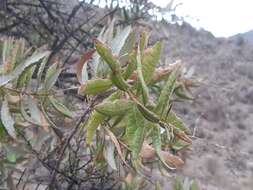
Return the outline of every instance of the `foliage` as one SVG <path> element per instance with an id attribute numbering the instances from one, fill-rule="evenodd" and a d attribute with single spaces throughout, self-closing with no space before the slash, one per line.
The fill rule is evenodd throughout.
<path id="1" fill-rule="evenodd" d="M 186 94 L 193 85 L 192 81 L 183 78 L 181 65 L 178 64 L 170 65 L 166 68 L 158 68 L 162 46 L 162 42 L 157 42 L 148 48 L 148 32 L 145 31 L 138 36 L 136 31 L 125 28 L 122 33 L 118 34 L 113 32 L 113 26 L 112 26 L 101 34 L 107 34 L 106 40 L 101 36 L 93 41 L 97 53 L 92 55 L 95 61 L 91 63 L 95 69 L 93 71 L 92 79 L 83 81 L 78 94 L 92 96 L 101 96 L 101 94 L 105 94 L 100 101 L 95 107 L 90 116 L 88 121 L 82 125 L 86 130 L 86 142 L 94 156 L 94 161 L 96 165 L 102 167 L 107 165 L 113 170 L 123 170 L 127 176 L 125 180 L 126 186 L 136 183 L 137 178 L 133 178 L 133 175 L 139 174 L 145 176 L 149 175 L 150 170 L 148 166 L 153 165 L 157 165 L 173 170 L 179 167 L 185 162 L 175 153 L 189 146 L 192 142 L 189 136 L 189 132 L 181 120 L 172 109 L 174 102 L 186 99 L 191 99 Z M 160 85 L 159 90 L 153 93 L 152 89 Z M 136 38 L 139 43 L 134 44 Z M 130 47 L 125 51 L 124 47 Z M 111 43 L 116 41 L 117 38 L 117 43 Z"/>
<path id="2" fill-rule="evenodd" d="M 39 143 L 39 139 L 36 139 L 37 134 L 33 132 L 39 130 L 42 134 L 42 130 L 48 133 L 53 130 L 55 130 L 56 124 L 55 125 L 56 119 L 67 117 L 72 118 L 73 114 L 67 107 L 62 104 L 61 100 L 55 90 L 54 86 L 61 71 L 61 67 L 59 62 L 55 62 L 48 67 L 46 64 L 50 53 L 49 51 L 35 50 L 26 47 L 24 40 L 18 40 L 11 38 L 7 38 L 0 41 L 1 52 L 0 71 L 0 106 L 1 110 L 0 125 L 0 131 L 1 139 L 0 150 L 3 150 L 3 156 L 0 161 L 0 173 L 3 179 L 10 178 L 12 171 L 8 169 L 10 165 L 14 166 L 27 157 L 27 149 L 24 142 L 20 140 L 23 137 L 32 132 L 29 136 L 30 143 L 34 142 Z"/>
<path id="3" fill-rule="evenodd" d="M 75 184 L 79 189 L 81 184 L 85 184 L 100 172 L 106 177 L 107 171 L 119 172 L 120 180 L 123 184 L 122 189 L 134 189 L 144 187 L 153 166 L 157 166 L 161 170 L 172 170 L 181 167 L 184 163 L 178 152 L 192 144 L 188 129 L 174 111 L 173 106 L 175 102 L 192 99 L 189 89 L 195 85 L 192 81 L 184 77 L 182 66 L 178 63 L 159 68 L 162 45 L 161 41 L 149 46 L 149 33 L 145 31 L 139 34 L 138 30 L 130 26 L 123 28 L 116 28 L 114 19 L 109 27 L 102 30 L 98 38 L 94 40 L 94 48 L 84 54 L 77 65 L 77 76 L 80 86 L 78 93 L 87 97 L 89 104 L 83 114 L 68 134 L 59 128 L 58 121 L 64 121 L 68 118 L 72 118 L 76 114 L 62 103 L 62 92 L 55 86 L 59 81 L 59 76 L 62 70 L 62 66 L 56 58 L 54 63 L 48 62 L 51 52 L 40 49 L 35 50 L 26 48 L 24 40 L 18 40 L 11 38 L 2 39 L 0 45 L 1 50 L 0 79 L 0 129 L 1 141 L 0 148 L 1 152 L 0 173 L 2 179 L 6 179 L 12 188 L 13 184 L 12 175 L 18 164 L 24 161 L 31 155 L 35 156 L 43 166 L 47 167 L 50 172 L 50 180 L 47 185 L 52 189 L 56 187 L 57 181 L 61 178 L 67 179 L 70 188 Z M 46 154 L 46 158 L 42 159 L 40 154 L 33 149 L 33 145 L 40 144 L 42 140 L 51 142 L 43 146 L 48 146 L 46 151 L 42 150 L 42 154 Z M 83 154 L 80 155 L 79 151 L 87 152 L 91 159 L 83 160 Z M 84 173 L 93 176 L 83 178 Z M 85 142 L 82 136 L 85 130 Z M 159 183 L 156 183 L 156 189 L 159 189 Z M 55 164 L 50 164 L 53 159 Z M 69 165 L 65 164 L 68 159 Z M 88 63 L 92 57 L 92 62 Z M 80 130 L 79 126 L 84 126 Z M 46 164 L 44 160 L 49 160 Z"/>

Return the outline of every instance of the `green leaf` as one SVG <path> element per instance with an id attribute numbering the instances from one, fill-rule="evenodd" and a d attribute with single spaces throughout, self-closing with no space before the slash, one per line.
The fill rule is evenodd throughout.
<path id="1" fill-rule="evenodd" d="M 22 63 L 21 62 L 18 66 L 17 65 L 13 71 L 7 74 L 0 77 L 0 87 L 5 85 L 9 82 L 13 80 L 19 76 L 25 69 L 26 68 L 33 64 L 34 64 L 43 58 L 49 55 L 49 52 L 47 51 L 43 52 L 36 52 Z"/>
<path id="2" fill-rule="evenodd" d="M 119 70 L 119 66 L 120 66 L 117 59 L 113 56 L 111 49 L 104 44 L 98 40 L 95 40 L 95 47 L 98 53 L 101 57 L 108 65 L 111 69 L 113 71 L 117 71 Z"/>
<path id="3" fill-rule="evenodd" d="M 184 190 L 182 182 L 179 177 L 176 177 L 175 182 L 175 184 L 174 189 L 177 190 Z"/>
<path id="4" fill-rule="evenodd" d="M 161 42 L 157 42 L 154 46 L 145 50 L 141 61 L 142 63 L 142 71 L 144 79 L 147 85 L 148 84 L 151 82 L 153 74 L 155 70 L 156 66 L 158 63 L 160 59 L 161 49 Z"/>
<path id="5" fill-rule="evenodd" d="M 24 87 L 28 85 L 32 78 L 32 76 L 35 70 L 36 66 L 37 65 L 32 65 L 28 67 L 27 67 L 24 72 L 20 75 L 17 81 L 17 87 Z"/>
<path id="6" fill-rule="evenodd" d="M 6 98 L 5 98 L 3 102 L 2 101 L 1 114 L 1 119 L 2 123 L 4 126 L 7 132 L 12 138 L 16 139 L 16 132 L 14 126 L 15 123 L 13 118 L 10 112 L 8 102 Z"/>
<path id="7" fill-rule="evenodd" d="M 163 155 L 161 153 L 162 150 L 161 149 L 162 144 L 161 135 L 160 129 L 159 125 L 153 124 L 153 128 L 152 139 L 153 145 L 156 151 L 157 155 L 162 163 L 169 169 L 173 170 L 176 168 L 173 168 L 167 164 L 165 160 L 164 159 Z"/>
<path id="8" fill-rule="evenodd" d="M 128 85 L 121 74 L 121 70 L 120 65 L 118 59 L 113 56 L 112 52 L 109 47 L 108 47 L 104 44 L 101 42 L 97 40 L 95 40 L 95 46 L 98 53 L 105 62 L 107 63 L 111 70 L 112 71 L 111 76 L 111 80 L 115 86 L 119 88 L 119 89 L 124 91 L 128 89 L 129 87 Z"/>
<path id="9" fill-rule="evenodd" d="M 190 190 L 199 190 L 196 180 L 193 180 L 190 187 Z"/>
<path id="10" fill-rule="evenodd" d="M 125 114 L 126 114 L 128 110 L 132 107 L 133 103 L 132 101 L 120 99 L 121 100 L 116 100 L 113 102 L 103 102 L 95 107 L 95 110 L 100 113 L 104 115 L 109 116 L 111 117 L 120 115 Z"/>
<path id="11" fill-rule="evenodd" d="M 112 82 L 110 80 L 106 79 L 95 79 L 93 80 L 89 80 L 84 83 L 84 85 L 83 83 L 79 89 L 78 93 L 81 95 L 94 95 L 105 92 L 105 91 L 109 90 L 112 86 Z"/>
<path id="12" fill-rule="evenodd" d="M 171 73 L 163 89 L 158 100 L 157 106 L 156 109 L 156 113 L 160 114 L 158 115 L 163 115 L 171 97 L 173 93 L 173 91 L 175 87 L 176 82 L 179 70 L 179 68 L 177 68 Z"/>
<path id="13" fill-rule="evenodd" d="M 132 154 L 133 160 L 137 160 L 139 158 L 139 154 L 144 140 L 145 130 L 145 119 L 139 111 L 137 107 L 135 106 L 133 106 L 128 115 L 128 124 L 126 130 L 126 138 L 130 147 Z"/>
<path id="14" fill-rule="evenodd" d="M 17 159 L 15 152 L 10 149 L 6 148 L 5 147 L 6 151 L 6 157 L 9 162 L 14 163 L 18 160 Z"/>
<path id="15" fill-rule="evenodd" d="M 91 115 L 86 125 L 85 124 L 86 132 L 86 142 L 88 145 L 91 144 L 92 141 L 98 127 L 103 123 L 106 118 L 106 116 L 102 114 L 101 114 L 94 110 L 91 114 Z M 120 98 L 121 94 L 122 93 L 117 91 L 103 101 L 113 101 L 119 98 Z"/>
<path id="16" fill-rule="evenodd" d="M 142 71 L 141 55 L 140 49 L 140 45 L 138 46 L 137 57 L 137 72 L 138 78 L 140 82 L 141 90 L 144 104 L 145 106 L 148 102 L 149 95 L 148 88 L 145 82 Z"/>
<path id="17" fill-rule="evenodd" d="M 88 145 L 91 144 L 92 141 L 97 129 L 104 120 L 105 120 L 106 116 L 105 116 L 101 114 L 96 111 L 93 111 L 91 114 L 91 115 L 86 125 L 85 124 L 86 132 L 86 142 Z"/>
<path id="18" fill-rule="evenodd" d="M 43 90 L 47 91 L 51 89 L 54 85 L 58 78 L 61 72 L 61 69 L 59 64 L 58 63 L 54 63 L 54 64 L 50 66 L 46 73 L 45 79 L 44 82 Z"/>
<path id="19" fill-rule="evenodd" d="M 50 102 L 56 110 L 62 114 L 67 117 L 72 118 L 73 116 L 72 112 L 64 105 L 57 99 L 52 96 L 49 97 Z"/>
<path id="20" fill-rule="evenodd" d="M 183 121 L 172 111 L 170 111 L 166 117 L 166 122 L 171 125 L 172 125 L 181 130 L 188 133 L 189 131 L 189 129 L 185 127 L 185 125 Z"/>

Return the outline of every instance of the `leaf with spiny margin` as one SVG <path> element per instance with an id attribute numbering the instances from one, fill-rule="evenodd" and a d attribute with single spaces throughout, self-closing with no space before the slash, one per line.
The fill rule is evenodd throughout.
<path id="1" fill-rule="evenodd" d="M 111 102 L 106 101 L 99 104 L 100 105 L 95 106 L 95 110 L 100 113 L 106 116 L 107 116 L 111 117 L 120 115 L 125 114 L 130 110 L 133 105 L 133 102 L 129 100 L 119 99 L 120 100 L 116 100 L 112 102 Z"/>
<path id="2" fill-rule="evenodd" d="M 39 61 L 43 58 L 48 56 L 49 55 L 49 51 L 44 51 L 46 52 L 36 52 L 34 53 L 29 57 L 22 63 L 21 63 L 15 67 L 15 69 L 11 72 L 7 74 L 0 77 L 0 87 L 5 85 L 9 82 L 13 80 L 19 76 L 25 69 L 26 68 L 33 64 L 37 63 Z"/>
<path id="3" fill-rule="evenodd" d="M 47 71 L 46 74 L 45 78 L 44 83 L 43 89 L 46 91 L 50 90 L 55 84 L 61 72 L 60 64 L 59 63 L 55 63 L 51 65 Z"/>
<path id="4" fill-rule="evenodd" d="M 179 70 L 179 67 L 178 67 L 171 73 L 163 89 L 159 97 L 156 109 L 156 113 L 160 115 L 163 115 L 171 97 L 173 93 L 173 91 L 175 87 L 176 82 Z"/>
<path id="5" fill-rule="evenodd" d="M 6 98 L 5 98 L 3 102 L 2 101 L 1 114 L 1 120 L 3 125 L 7 132 L 12 138 L 16 139 L 16 132 L 14 126 L 15 122 L 10 112 L 8 102 Z"/>
<path id="6" fill-rule="evenodd" d="M 112 86 L 112 82 L 108 79 L 93 79 L 95 80 L 89 80 L 84 83 L 84 85 L 83 83 L 79 89 L 78 94 L 83 95 L 94 95 L 105 92 L 105 91 L 109 90 Z"/>
<path id="7" fill-rule="evenodd" d="M 137 107 L 135 106 L 133 106 L 128 115 L 128 122 L 126 130 L 126 138 L 132 152 L 132 154 L 133 160 L 137 160 L 139 157 L 139 156 L 143 142 L 144 142 L 145 128 L 145 119 L 139 111 Z"/>
<path id="8" fill-rule="evenodd" d="M 72 118 L 73 116 L 72 112 L 63 104 L 57 99 L 52 96 L 51 97 L 50 95 L 49 100 L 55 109 L 62 114 L 67 117 Z"/>
<path id="9" fill-rule="evenodd" d="M 152 77 L 154 73 L 156 66 L 158 63 L 160 59 L 161 51 L 161 42 L 157 42 L 155 45 L 145 50 L 143 54 L 142 61 L 141 59 L 142 65 L 142 71 L 144 79 L 146 83 L 147 84 L 148 84 L 152 81 Z"/>
<path id="10" fill-rule="evenodd" d="M 91 115 L 87 123 L 84 127 L 86 128 L 86 142 L 88 145 L 91 144 L 92 141 L 98 127 L 103 123 L 106 118 L 106 116 L 102 114 L 101 114 L 94 110 L 91 114 Z M 113 101 L 120 98 L 121 94 L 121 92 L 117 91 L 104 100 L 105 101 Z"/>

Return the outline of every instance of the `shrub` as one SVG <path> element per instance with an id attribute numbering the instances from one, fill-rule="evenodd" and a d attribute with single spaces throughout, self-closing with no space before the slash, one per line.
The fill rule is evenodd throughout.
<path id="1" fill-rule="evenodd" d="M 175 64 L 169 65 L 165 68 L 159 67 L 159 63 L 162 46 L 162 42 L 156 42 L 153 46 L 148 47 L 148 32 L 144 31 L 140 34 L 129 26 L 121 30 L 114 28 L 113 21 L 108 30 L 104 28 L 98 38 L 94 40 L 95 48 L 84 54 L 77 66 L 77 77 L 80 83 L 79 94 L 87 96 L 90 105 L 70 133 L 66 135 L 57 125 L 57 120 L 62 120 L 66 117 L 72 118 L 73 114 L 61 101 L 59 90 L 54 86 L 61 72 L 61 64 L 57 62 L 48 66 L 47 62 L 49 55 L 49 51 L 27 49 L 23 40 L 15 40 L 11 38 L 1 40 L 2 62 L 0 66 L 0 102 L 1 112 L 0 123 L 1 149 L 3 153 L 3 158 L 1 162 L 1 173 L 2 179 L 6 179 L 13 174 L 10 165 L 13 167 L 26 158 L 27 149 L 22 147 L 27 145 L 31 148 L 31 143 L 36 141 L 36 137 L 29 137 L 34 134 L 34 129 L 58 136 L 60 140 L 48 145 L 50 150 L 48 154 L 56 160 L 55 166 L 45 164 L 36 151 L 32 151 L 44 165 L 50 168 L 51 175 L 48 184 L 51 188 L 55 188 L 54 184 L 58 174 L 69 180 L 71 188 L 73 183 L 79 186 L 83 183 L 79 176 L 84 174 L 79 169 L 88 165 L 89 169 L 85 169 L 86 175 L 94 175 L 91 173 L 87 174 L 87 170 L 98 171 L 93 168 L 99 169 L 105 175 L 106 171 L 118 172 L 120 178 L 113 176 L 123 182 L 123 189 L 142 188 L 145 184 L 143 179 L 150 181 L 151 169 L 154 165 L 162 170 L 166 169 L 173 170 L 184 165 L 183 159 L 178 156 L 177 152 L 191 145 L 191 140 L 188 129 L 174 111 L 173 106 L 176 101 L 193 99 L 189 95 L 190 88 L 196 86 L 192 81 L 184 78 L 181 64 Z M 88 146 L 91 159 L 80 167 L 81 159 L 71 146 L 77 146 L 76 149 L 86 151 L 79 145 Z M 85 144 L 78 145 L 70 142 L 76 133 L 82 134 L 79 128 L 81 124 L 85 132 Z M 70 161 L 69 168 L 76 162 L 75 169 L 61 168 L 61 160 L 71 159 L 72 151 L 75 155 L 74 160 Z M 87 62 L 92 57 L 91 70 L 87 68 Z M 70 148 L 67 155 L 66 150 L 69 146 Z M 19 141 L 20 137 L 26 141 Z M 85 119 L 88 113 L 90 118 Z"/>
<path id="2" fill-rule="evenodd" d="M 95 68 L 92 79 L 84 81 L 79 90 L 79 94 L 91 97 L 100 97 L 88 120 L 83 126 L 86 130 L 86 142 L 94 156 L 94 161 L 96 165 L 102 167 L 107 165 L 113 170 L 120 170 L 126 177 L 124 181 L 126 189 L 131 189 L 130 186 L 134 184 L 140 187 L 141 183 L 136 183 L 137 178 L 132 178 L 138 174 L 146 176 L 150 175 L 150 171 L 147 166 L 154 165 L 172 170 L 176 169 L 184 163 L 182 159 L 175 153 L 189 146 L 192 142 L 189 136 L 189 131 L 181 120 L 172 109 L 174 102 L 183 99 L 192 99 L 186 94 L 190 87 L 194 86 L 191 80 L 183 79 L 181 65 L 177 64 L 170 65 L 165 68 L 157 68 L 161 53 L 162 43 L 158 42 L 148 48 L 148 34 L 145 30 L 140 36 L 137 37 L 139 43 L 135 44 L 136 32 L 126 28 L 107 45 L 103 38 L 95 39 L 94 42 L 96 53 L 93 57 L 97 58 L 99 54 L 101 60 L 93 62 Z M 92 57 L 89 51 L 86 57 Z M 126 47 L 130 47 L 126 51 Z"/>

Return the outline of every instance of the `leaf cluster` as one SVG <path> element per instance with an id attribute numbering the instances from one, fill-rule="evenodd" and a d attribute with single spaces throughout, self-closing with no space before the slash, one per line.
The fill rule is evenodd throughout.
<path id="1" fill-rule="evenodd" d="M 185 162 L 175 153 L 191 145 L 192 141 L 189 135 L 189 131 L 182 121 L 172 109 L 174 103 L 179 100 L 188 99 L 192 99 L 186 94 L 193 85 L 192 81 L 182 79 L 182 69 L 180 64 L 174 64 L 164 68 L 158 68 L 161 54 L 162 46 L 162 42 L 156 42 L 153 46 L 148 46 L 148 41 L 149 33 L 145 31 L 139 34 L 134 30 L 129 27 L 124 29 L 122 33 L 114 35 L 109 43 L 100 38 L 94 40 L 94 44 L 96 52 L 95 61 L 96 71 L 104 69 L 102 73 L 95 72 L 92 79 L 83 81 L 78 94 L 90 96 L 95 96 L 103 94 L 110 94 L 109 96 L 102 99 L 95 107 L 88 120 L 84 125 L 86 132 L 86 142 L 94 155 L 94 160 L 98 167 L 108 165 L 111 169 L 116 170 L 123 169 L 127 173 L 137 173 L 146 176 L 150 171 L 148 166 L 154 164 L 166 169 L 173 170 L 181 166 Z M 98 68 L 96 60 L 99 59 L 102 65 Z M 160 89 L 156 92 L 151 91 L 158 86 Z M 130 47 L 126 51 L 124 47 Z M 109 28 L 113 34 L 113 29 Z"/>

